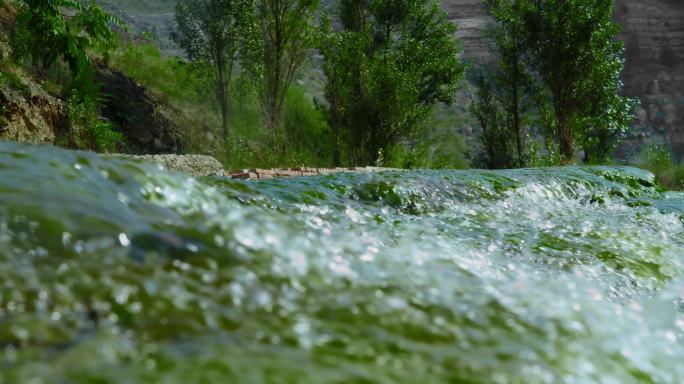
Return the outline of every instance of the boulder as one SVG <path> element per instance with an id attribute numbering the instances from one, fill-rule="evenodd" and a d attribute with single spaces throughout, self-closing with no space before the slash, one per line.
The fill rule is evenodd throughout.
<path id="1" fill-rule="evenodd" d="M 222 164 L 214 157 L 201 155 L 177 155 L 173 154 L 151 155 L 135 155 L 117 154 L 107 156 L 140 160 L 155 163 L 162 166 L 168 170 L 182 172 L 193 177 L 216 176 L 224 176 L 224 171 Z"/>

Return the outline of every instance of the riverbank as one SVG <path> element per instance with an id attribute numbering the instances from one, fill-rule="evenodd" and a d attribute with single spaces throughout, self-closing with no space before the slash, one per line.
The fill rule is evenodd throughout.
<path id="1" fill-rule="evenodd" d="M 345 172 L 374 172 L 393 169 L 394 168 L 372 167 L 345 167 L 329 168 L 307 167 L 294 167 L 263 169 L 265 168 L 249 168 L 237 170 L 225 170 L 220 162 L 212 156 L 198 155 L 175 155 L 171 154 L 161 155 L 134 155 L 116 154 L 107 156 L 131 159 L 155 163 L 170 171 L 181 172 L 193 177 L 221 176 L 233 179 L 267 179 L 283 177 L 313 176 L 320 175 L 328 175 Z"/>
<path id="2" fill-rule="evenodd" d="M 250 169 L 245 169 L 233 172 L 226 172 L 224 176 L 234 179 L 268 179 L 282 177 L 313 176 L 320 175 L 328 175 L 346 172 L 374 172 L 393 169 L 394 168 L 372 167 L 349 167 L 327 168 L 297 167 L 285 168 L 263 169 L 254 168 Z"/>

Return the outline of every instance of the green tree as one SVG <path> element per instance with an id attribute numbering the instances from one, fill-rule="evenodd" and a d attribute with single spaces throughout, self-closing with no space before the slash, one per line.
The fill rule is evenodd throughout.
<path id="1" fill-rule="evenodd" d="M 257 43 L 250 47 L 251 61 L 250 70 L 259 83 L 261 106 L 264 112 L 269 130 L 273 138 L 282 127 L 283 109 L 287 93 L 299 70 L 303 67 L 310 55 L 311 51 L 315 46 L 316 31 L 315 24 L 316 14 L 319 4 L 318 0 L 260 0 L 257 8 L 258 30 L 259 36 L 252 40 Z"/>
<path id="2" fill-rule="evenodd" d="M 571 161 L 575 148 L 575 137 L 581 137 L 586 151 L 595 154 L 606 149 L 629 120 L 628 101 L 616 95 L 619 88 L 618 76 L 622 68 L 622 44 L 615 39 L 620 27 L 612 21 L 614 0 L 515 0 L 515 9 L 525 29 L 527 58 L 549 91 L 555 119 L 555 134 L 563 161 Z M 598 104 L 592 104 L 598 97 Z"/>
<path id="3" fill-rule="evenodd" d="M 491 77 L 492 69 L 485 68 L 473 69 L 470 80 L 476 88 L 469 107 L 471 114 L 477 119 L 482 131 L 480 137 L 484 150 L 484 157 L 483 162 L 485 167 L 491 169 L 499 169 L 508 168 L 515 165 L 513 151 L 511 136 L 501 101 L 496 92 L 496 85 Z"/>
<path id="4" fill-rule="evenodd" d="M 585 95 L 580 113 L 574 120 L 576 125 L 575 129 L 584 153 L 584 162 L 596 164 L 608 161 L 623 134 L 625 133 L 634 117 L 633 111 L 639 100 L 619 96 L 622 84 L 617 78 L 623 67 L 623 59 L 618 55 L 612 56 L 608 53 L 602 66 L 593 68 L 584 79 L 585 87 L 593 89 L 594 92 Z M 622 49 L 622 43 L 615 41 L 616 49 Z M 595 86 L 598 84 L 604 85 L 601 87 Z"/>
<path id="5" fill-rule="evenodd" d="M 430 115 L 434 104 L 440 102 L 449 103 L 454 100 L 458 81 L 462 78 L 463 66 L 459 58 L 459 46 L 453 36 L 455 29 L 435 0 L 341 0 L 339 7 L 341 32 L 333 32 L 328 27 L 322 51 L 325 57 L 327 113 L 329 124 L 346 139 L 349 161 L 353 163 L 376 163 L 380 154 L 387 154 L 392 146 L 413 134 Z"/>
<path id="6" fill-rule="evenodd" d="M 253 0 L 183 0 L 176 5 L 175 19 L 177 28 L 173 35 L 173 39 L 186 53 L 190 60 L 207 65 L 213 78 L 220 107 L 223 135 L 225 140 L 228 140 L 229 130 L 228 116 L 229 112 L 229 92 L 234 66 L 244 54 L 246 47 L 250 44 L 247 40 L 253 36 L 255 4 Z"/>
<path id="7" fill-rule="evenodd" d="M 533 107 L 532 99 L 528 96 L 534 92 L 535 83 L 526 63 L 526 32 L 518 11 L 518 2 L 509 0 L 486 0 L 486 5 L 490 14 L 497 22 L 490 32 L 496 46 L 495 51 L 496 65 L 491 75 L 492 86 L 498 97 L 502 107 L 503 117 L 508 130 L 513 138 L 516 154 L 515 166 L 523 167 L 529 162 L 525 142 L 527 131 L 525 124 L 526 117 Z"/>

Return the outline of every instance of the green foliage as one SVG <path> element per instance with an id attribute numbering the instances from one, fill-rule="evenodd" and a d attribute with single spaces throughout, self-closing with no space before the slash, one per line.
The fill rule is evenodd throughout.
<path id="1" fill-rule="evenodd" d="M 640 159 L 641 165 L 645 166 L 649 170 L 657 175 L 662 174 L 673 166 L 673 160 L 670 151 L 662 147 L 655 145 L 646 145 L 640 155 Z"/>
<path id="2" fill-rule="evenodd" d="M 330 129 L 321 110 L 315 108 L 310 99 L 300 86 L 292 86 L 289 91 L 284 103 L 284 116 L 283 121 L 285 137 L 287 144 L 287 153 L 292 161 L 299 165 L 303 164 L 322 167 L 328 167 L 332 165 L 331 155 L 332 151 L 332 141 Z"/>
<path id="3" fill-rule="evenodd" d="M 71 97 L 68 102 L 68 111 L 70 130 L 64 139 L 66 145 L 82 149 L 88 149 L 107 152 L 115 149 L 119 141 L 124 137 L 113 129 L 112 125 L 99 117 L 98 107 L 102 97 L 88 51 L 94 49 L 107 50 L 114 42 L 114 34 L 110 27 L 113 24 L 123 25 L 121 21 L 107 14 L 92 0 L 83 5 L 79 1 L 69 0 L 17 0 L 18 13 L 11 41 L 13 55 L 19 59 L 26 59 L 46 70 L 65 62 L 71 73 L 71 83 L 69 87 Z"/>
<path id="4" fill-rule="evenodd" d="M 476 87 L 475 94 L 471 101 L 470 111 L 477 120 L 482 130 L 480 138 L 484 148 L 484 158 L 482 162 L 486 168 L 494 169 L 508 168 L 514 166 L 514 151 L 511 138 L 511 133 L 506 124 L 505 116 L 500 103 L 495 94 L 495 85 L 491 78 L 490 71 L 483 69 L 473 71 L 471 81 Z"/>
<path id="5" fill-rule="evenodd" d="M 150 90 L 157 98 L 168 103 L 176 109 L 182 111 L 182 120 L 180 124 L 186 128 L 183 133 L 184 149 L 190 152 L 207 154 L 222 157 L 221 152 L 224 142 L 216 138 L 221 122 L 220 112 L 216 105 L 216 98 L 206 96 L 214 93 L 215 89 L 207 68 L 200 63 L 191 63 L 178 58 L 163 58 L 158 47 L 151 43 L 128 43 L 120 43 L 118 48 L 111 53 L 110 64 Z M 239 116 L 230 116 L 230 125 L 234 126 Z"/>
<path id="6" fill-rule="evenodd" d="M 111 52 L 110 64 L 119 69 L 139 83 L 151 89 L 156 94 L 169 100 L 176 101 L 187 100 L 185 101 L 199 102 L 207 100 L 206 95 L 207 91 L 211 89 L 211 81 L 205 71 L 205 67 L 198 65 L 194 65 L 178 58 L 163 58 L 158 47 L 151 43 L 119 43 L 119 48 Z"/>
<path id="7" fill-rule="evenodd" d="M 595 164 L 606 162 L 631 121 L 635 101 L 619 96 L 621 85 L 618 77 L 623 67 L 623 46 L 616 38 L 620 26 L 612 21 L 613 0 L 487 0 L 488 11 L 498 23 L 491 34 L 496 44 L 497 65 L 489 71 L 490 87 L 503 117 L 501 124 L 505 124 L 516 149 L 517 159 L 512 164 L 519 166 L 551 162 L 555 162 L 556 151 L 560 154 L 562 163 L 572 161 L 577 141 L 584 152 L 584 162 Z M 528 124 L 538 124 L 545 137 L 545 150 L 541 152 L 538 143 L 529 143 L 530 147 L 526 150 L 526 132 L 534 132 Z M 496 139 L 497 133 L 485 140 Z M 506 140 L 502 132 L 501 139 Z"/>
<path id="8" fill-rule="evenodd" d="M 221 109 L 222 126 L 224 139 L 228 138 L 229 131 L 228 122 L 228 109 L 229 89 L 235 63 L 245 51 L 248 44 L 247 40 L 253 37 L 255 4 L 253 0 L 207 0 L 193 1 L 185 0 L 178 3 L 176 7 L 175 19 L 177 28 L 172 37 L 186 53 L 189 59 L 208 68 L 216 91 L 216 95 Z"/>
<path id="9" fill-rule="evenodd" d="M 353 0 L 342 0 L 339 7 L 342 32 L 334 32 L 329 21 L 324 22 L 320 47 L 325 58 L 324 71 L 327 78 L 326 91 L 326 115 L 338 147 L 335 152 L 345 150 L 350 163 L 375 164 L 380 153 L 385 154 L 403 139 L 414 136 L 416 130 L 430 117 L 433 105 L 439 102 L 449 103 L 454 100 L 457 83 L 462 76 L 463 67 L 458 57 L 459 47 L 452 35 L 456 29 L 448 20 L 436 1 L 403 1 L 376 0 L 368 2 Z"/>
<path id="10" fill-rule="evenodd" d="M 526 33 L 523 22 L 517 10 L 517 2 L 512 3 L 507 0 L 486 0 L 489 12 L 498 23 L 489 32 L 496 45 L 495 53 L 496 65 L 488 68 L 492 88 L 501 107 L 502 117 L 515 149 L 515 159 L 510 164 L 520 167 L 526 166 L 530 160 L 527 151 L 526 137 L 531 129 L 525 124 L 530 122 L 530 115 L 534 107 L 533 96 L 537 91 L 537 85 L 525 60 L 526 48 Z"/>
<path id="11" fill-rule="evenodd" d="M 605 86 L 594 93 L 586 96 L 584 100 L 583 112 L 575 118 L 575 128 L 584 152 L 584 162 L 588 164 L 604 164 L 610 161 L 611 156 L 619 141 L 627 131 L 630 123 L 634 117 L 634 111 L 639 101 L 619 96 L 620 85 L 619 80 L 615 79 L 603 82 Z M 602 83 L 596 80 L 595 84 Z M 621 69 L 614 73 L 619 73 Z"/>
<path id="12" fill-rule="evenodd" d="M 621 85 L 618 76 L 623 67 L 622 51 L 624 46 L 616 38 L 620 26 L 612 21 L 614 0 L 513 0 L 512 13 L 520 20 L 525 38 L 526 53 L 530 64 L 534 67 L 550 94 L 554 114 L 555 138 L 559 144 L 560 152 L 564 161 L 569 161 L 573 158 L 575 138 L 579 138 L 585 153 L 585 161 L 597 160 L 613 148 L 615 140 L 624 129 L 631 118 L 630 101 L 617 95 Z"/>
<path id="13" fill-rule="evenodd" d="M 227 169 L 313 165 L 330 166 L 329 130 L 323 117 L 299 86 L 291 87 L 285 100 L 283 129 L 275 139 L 264 125 L 259 99 L 259 87 L 247 76 L 235 76 L 228 92 L 230 138 L 226 141 L 219 139 L 217 134 L 221 125 L 220 112 L 215 100 L 205 96 L 215 89 L 206 67 L 198 63 L 191 63 L 175 58 L 165 58 L 161 56 L 157 47 L 152 44 L 121 44 L 111 55 L 111 64 L 148 88 L 153 93 L 165 98 L 175 108 L 182 111 L 182 125 L 186 128 L 184 132 L 184 148 L 191 152 L 210 154 L 219 159 Z M 282 144 L 288 145 L 288 150 L 283 154 Z"/>
<path id="14" fill-rule="evenodd" d="M 84 98 L 74 95 L 69 100 L 67 104 L 70 127 L 69 136 L 63 139 L 67 141 L 68 146 L 80 149 L 85 149 L 94 150 L 100 152 L 113 152 L 117 149 L 117 145 L 123 140 L 123 135 L 113 129 L 112 124 L 101 119 L 98 113 L 98 106 L 96 102 L 88 97 Z"/>
<path id="15" fill-rule="evenodd" d="M 85 67 L 90 65 L 90 59 L 87 53 L 88 49 L 110 45 L 114 40 L 114 35 L 110 27 L 112 23 L 122 25 L 121 21 L 106 13 L 92 0 L 84 6 L 79 2 L 74 0 L 17 0 L 18 12 L 14 32 L 11 43 L 14 55 L 20 58 L 28 58 L 45 69 L 60 59 L 65 61 L 76 76 Z M 67 19 L 64 11 L 64 9 L 74 14 Z"/>
<path id="16" fill-rule="evenodd" d="M 454 169 L 463 169 L 468 168 L 469 162 L 466 158 L 468 151 L 462 135 L 457 128 L 463 124 L 461 117 L 453 111 L 453 107 L 445 104 L 438 104 L 433 109 L 431 118 L 423 123 L 421 128 L 415 131 L 414 135 L 402 145 L 407 151 L 411 151 L 422 156 L 423 161 L 413 161 L 413 168 Z"/>
<path id="17" fill-rule="evenodd" d="M 556 143 L 547 141 L 544 148 L 541 147 L 540 143 L 536 142 L 532 142 L 529 151 L 529 157 L 530 161 L 528 165 L 534 167 L 548 167 L 561 165 L 562 160 L 558 146 Z"/>
<path id="18" fill-rule="evenodd" d="M 15 89 L 21 93 L 26 97 L 30 97 L 30 90 L 28 86 L 24 82 L 19 75 L 11 72 L 0 71 L 0 84 L 4 86 L 8 86 Z"/>
<path id="19" fill-rule="evenodd" d="M 381 151 L 375 165 L 393 168 L 410 169 L 432 168 L 429 156 L 429 147 L 421 143 L 420 145 L 410 146 L 402 144 L 398 144 L 391 146 L 386 154 Z"/>
<path id="20" fill-rule="evenodd" d="M 669 150 L 660 146 L 651 144 L 644 147 L 639 156 L 638 165 L 652 172 L 655 176 L 658 183 L 671 189 L 684 190 L 684 164 L 675 164 Z"/>
<path id="21" fill-rule="evenodd" d="M 284 102 L 283 129 L 274 136 L 270 130 L 262 125 L 259 104 L 254 102 L 258 97 L 255 91 L 235 89 L 233 93 L 233 115 L 236 134 L 228 140 L 226 157 L 222 160 L 228 169 L 235 169 L 259 167 L 308 166 L 331 167 L 331 147 L 330 130 L 320 110 L 316 108 L 300 86 L 292 86 Z M 239 91 L 247 94 L 240 95 Z"/>
<path id="22" fill-rule="evenodd" d="M 319 4 L 319 0 L 261 0 L 258 5 L 256 25 L 260 28 L 255 29 L 256 36 L 250 40 L 254 43 L 246 51 L 246 65 L 259 87 L 259 99 L 266 118 L 266 123 L 272 135 L 276 135 L 278 130 L 282 129 L 282 117 L 285 99 L 290 86 L 305 63 L 315 45 L 316 30 L 314 24 Z"/>

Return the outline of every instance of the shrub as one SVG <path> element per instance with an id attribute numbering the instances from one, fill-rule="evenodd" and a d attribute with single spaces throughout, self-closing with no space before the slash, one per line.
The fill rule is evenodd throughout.
<path id="1" fill-rule="evenodd" d="M 82 149 L 94 150 L 100 152 L 112 152 L 116 150 L 119 143 L 123 138 L 122 134 L 114 130 L 112 124 L 100 118 L 97 108 L 96 102 L 89 98 L 81 98 L 77 96 L 72 96 L 68 102 L 68 114 L 70 126 L 70 130 L 66 139 L 69 146 Z"/>
<path id="2" fill-rule="evenodd" d="M 654 173 L 657 182 L 665 187 L 678 190 L 684 190 L 684 164 L 675 164 L 672 158 L 670 151 L 658 145 L 648 145 L 641 151 L 637 165 Z"/>
<path id="3" fill-rule="evenodd" d="M 0 71 L 0 85 L 8 86 L 18 91 L 25 97 L 30 97 L 31 92 L 30 88 L 26 85 L 20 76 L 14 73 L 2 71 Z"/>
<path id="4" fill-rule="evenodd" d="M 317 109 L 301 87 L 292 85 L 287 93 L 284 105 L 284 130 L 286 146 L 286 162 L 295 165 L 300 165 L 304 164 L 314 166 L 328 167 L 332 165 L 332 138 L 330 129 L 321 110 Z"/>

